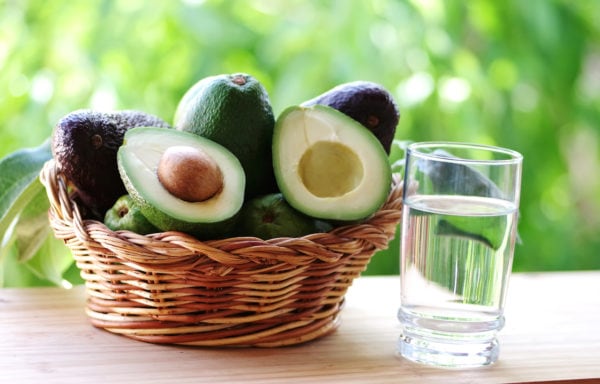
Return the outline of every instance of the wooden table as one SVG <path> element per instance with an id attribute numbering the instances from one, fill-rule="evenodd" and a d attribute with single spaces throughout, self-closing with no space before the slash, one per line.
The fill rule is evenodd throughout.
<path id="1" fill-rule="evenodd" d="M 154 345 L 132 340 L 92 327 L 84 314 L 84 290 L 80 287 L 70 290 L 52 288 L 0 289 L 0 383 L 178 383 L 260 383 L 303 382 L 325 383 L 332 382 L 357 383 L 465 383 L 555 381 L 575 379 L 582 383 L 600 382 L 600 271 L 530 274 L 514 274 L 511 281 L 506 310 L 507 323 L 500 335 L 501 349 L 500 361 L 489 367 L 465 370 L 449 370 L 422 366 L 395 356 L 395 346 L 400 328 L 395 317 L 399 299 L 399 279 L 395 277 L 362 277 L 356 280 L 347 295 L 347 302 L 342 314 L 342 324 L 335 334 L 300 346 L 270 349 L 244 348 L 198 348 Z"/>

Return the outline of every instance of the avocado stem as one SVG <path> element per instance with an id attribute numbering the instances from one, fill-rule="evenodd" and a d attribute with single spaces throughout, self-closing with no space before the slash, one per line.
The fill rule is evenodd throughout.
<path id="1" fill-rule="evenodd" d="M 371 128 L 376 128 L 379 124 L 379 119 L 377 116 L 373 115 L 369 115 L 366 122 L 367 127 L 373 129 Z"/>
<path id="2" fill-rule="evenodd" d="M 103 145 L 103 141 L 102 136 L 98 134 L 93 134 L 95 135 L 91 136 L 91 143 L 93 148 L 95 149 L 99 149 Z"/>
<path id="3" fill-rule="evenodd" d="M 238 74 L 239 75 L 234 75 L 232 78 L 232 82 L 237 85 L 241 86 L 246 84 L 246 79 L 244 75 Z"/>

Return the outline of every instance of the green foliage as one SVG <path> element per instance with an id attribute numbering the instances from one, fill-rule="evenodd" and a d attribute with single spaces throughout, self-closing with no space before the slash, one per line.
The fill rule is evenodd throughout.
<path id="1" fill-rule="evenodd" d="M 597 125 L 600 120 L 600 2 L 592 0 L 468 1 L 449 0 L 281 1 L 272 0 L 228 1 L 223 0 L 139 1 L 0 0 L 0 158 L 24 147 L 35 147 L 48 138 L 57 119 L 78 108 L 111 109 L 141 109 L 171 121 L 179 98 L 200 78 L 220 73 L 249 72 L 267 88 L 276 116 L 286 107 L 307 100 L 340 83 L 359 79 L 379 82 L 394 94 L 403 115 L 397 131 L 397 140 L 458 140 L 506 146 L 525 154 L 519 233 L 523 241 L 516 249 L 514 270 L 600 269 L 600 133 Z M 397 273 L 398 243 L 395 239 L 390 249 L 375 256 L 367 273 Z M 1 267 L 6 277 L 10 263 L 10 285 L 34 285 L 35 278 L 23 271 L 12 250 Z M 402 150 L 392 151 L 392 162 L 401 158 Z"/>

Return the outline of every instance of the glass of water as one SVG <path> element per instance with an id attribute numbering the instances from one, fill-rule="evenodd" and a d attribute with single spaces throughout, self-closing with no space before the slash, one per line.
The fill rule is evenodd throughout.
<path id="1" fill-rule="evenodd" d="M 401 304 L 398 315 L 402 330 L 397 347 L 399 354 L 410 360 L 440 367 L 461 368 L 489 365 L 498 360 L 499 350 L 497 334 L 504 324 L 503 311 L 517 234 L 518 211 L 521 185 L 522 155 L 512 150 L 496 147 L 472 144 L 445 142 L 424 142 L 411 144 L 407 149 L 405 168 L 401 249 Z"/>

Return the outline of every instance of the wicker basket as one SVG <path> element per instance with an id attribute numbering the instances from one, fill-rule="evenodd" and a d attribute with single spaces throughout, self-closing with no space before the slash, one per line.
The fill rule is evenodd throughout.
<path id="1" fill-rule="evenodd" d="M 56 237 L 63 240 L 70 249 L 86 285 L 88 317 L 93 325 L 144 342 L 208 346 L 251 346 L 274 347 L 301 343 L 321 337 L 335 330 L 339 324 L 339 316 L 347 289 L 366 267 L 373 254 L 378 250 L 386 248 L 401 217 L 402 183 L 396 178 L 386 204 L 372 218 L 361 224 L 336 228 L 328 233 L 317 233 L 298 238 L 277 238 L 264 241 L 253 237 L 238 237 L 204 242 L 178 232 L 166 232 L 143 236 L 129 231 L 111 231 L 101 222 L 82 219 L 79 208 L 69 195 L 66 181 L 51 159 L 45 164 L 40 177 L 46 188 L 50 203 L 49 219 Z"/>

